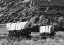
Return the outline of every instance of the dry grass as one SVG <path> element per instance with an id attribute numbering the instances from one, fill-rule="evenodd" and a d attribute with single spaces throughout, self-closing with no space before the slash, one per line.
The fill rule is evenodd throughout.
<path id="1" fill-rule="evenodd" d="M 47 38 L 47 39 L 39 39 L 40 40 L 35 41 L 31 39 L 30 41 L 29 39 L 23 39 L 23 38 L 19 38 L 19 39 L 18 38 L 10 39 L 9 37 L 0 37 L 0 45 L 64 45 L 64 38 L 63 37 L 55 36 L 55 38 L 53 39 L 52 38 Z M 61 34 L 61 32 L 60 33 L 62 36 L 63 34 Z M 58 33 L 57 31 L 56 33 Z M 57 35 L 57 34 L 56 35 Z M 58 34 L 59 35 L 59 34 Z"/>
<path id="2" fill-rule="evenodd" d="M 0 45 L 64 45 L 64 39 L 56 37 L 57 38 L 52 39 L 52 38 L 43 39 L 36 41 L 24 39 L 19 41 L 17 39 L 13 40 L 6 38 L 1 38 L 0 41 Z"/>

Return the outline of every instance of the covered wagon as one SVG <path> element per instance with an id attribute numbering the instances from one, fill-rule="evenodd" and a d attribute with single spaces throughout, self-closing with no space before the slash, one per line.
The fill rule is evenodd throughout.
<path id="1" fill-rule="evenodd" d="M 52 25 L 48 25 L 44 26 L 37 26 L 33 28 L 35 29 L 32 29 L 31 34 L 31 36 L 37 37 L 41 35 L 43 36 L 47 35 L 45 36 L 51 36 L 52 35 L 53 37 L 54 33 L 54 26 Z"/>
<path id="2" fill-rule="evenodd" d="M 14 35 L 19 36 L 17 34 L 21 32 L 24 33 L 21 31 L 25 30 L 27 22 L 26 20 L 26 22 L 22 22 L 10 23 L 12 22 L 4 24 L 0 24 L 0 34 L 5 34 L 10 35 Z"/>
<path id="3" fill-rule="evenodd" d="M 15 37 L 18 37 L 22 35 L 22 36 L 25 36 L 28 35 L 28 32 L 26 28 L 26 26 L 28 22 L 27 20 L 26 22 L 16 22 L 16 23 L 8 23 L 6 24 L 6 28 L 9 31 L 9 36 L 15 36 Z M 27 32 L 26 31 L 27 31 Z"/>

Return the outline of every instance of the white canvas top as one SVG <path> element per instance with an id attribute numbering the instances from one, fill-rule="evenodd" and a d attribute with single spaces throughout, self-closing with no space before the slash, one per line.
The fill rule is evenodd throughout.
<path id="1" fill-rule="evenodd" d="M 19 30 L 24 29 L 24 28 L 27 23 L 28 22 L 19 22 L 15 23 L 7 23 L 6 25 L 6 29 L 9 30 Z"/>
<path id="2" fill-rule="evenodd" d="M 40 26 L 40 33 L 45 33 L 43 32 L 50 33 L 51 31 L 52 25 L 47 25 L 49 26 Z"/>

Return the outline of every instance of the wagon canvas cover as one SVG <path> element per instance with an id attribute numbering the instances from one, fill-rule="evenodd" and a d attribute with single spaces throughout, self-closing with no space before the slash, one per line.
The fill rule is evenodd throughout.
<path id="1" fill-rule="evenodd" d="M 9 30 L 19 30 L 24 29 L 27 23 L 28 22 L 18 22 L 16 23 L 7 23 L 6 25 L 6 29 Z"/>
<path id="2" fill-rule="evenodd" d="M 40 33 L 51 33 L 51 31 L 52 25 L 47 25 L 49 26 L 40 26 Z"/>

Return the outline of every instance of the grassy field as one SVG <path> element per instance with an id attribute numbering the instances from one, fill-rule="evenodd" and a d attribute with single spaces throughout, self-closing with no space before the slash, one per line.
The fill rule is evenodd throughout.
<path id="1" fill-rule="evenodd" d="M 47 39 L 39 39 L 39 40 L 35 41 L 33 39 L 20 38 L 18 39 L 18 38 L 14 38 L 14 39 L 12 39 L 8 37 L 2 37 L 0 36 L 0 45 L 64 45 L 64 38 L 63 38 L 63 34 L 62 33 L 64 33 L 64 32 L 60 32 L 60 33 L 59 32 L 56 32 L 56 34 L 55 37 L 53 39 L 52 38 L 47 38 Z M 59 34 L 58 33 L 59 33 Z"/>
<path id="2" fill-rule="evenodd" d="M 27 40 L 28 39 L 17 41 L 19 40 L 12 40 L 4 38 L 0 39 L 0 45 L 64 45 L 64 40 L 61 38 L 56 37 L 55 39 L 50 39 L 52 38 L 38 40 L 39 41 Z"/>

